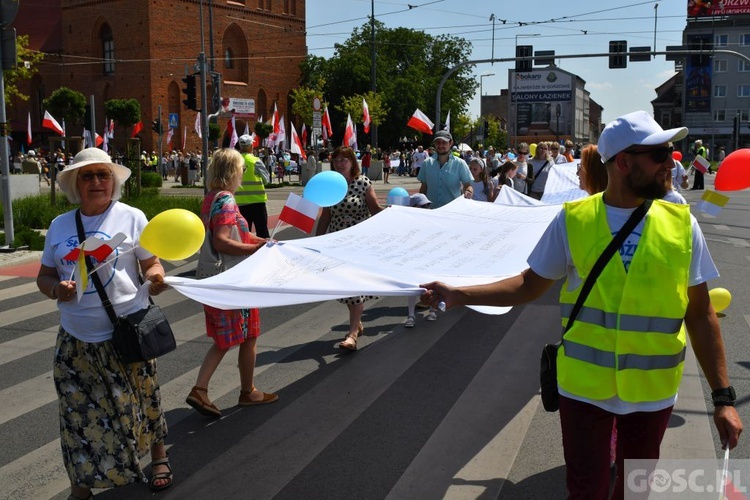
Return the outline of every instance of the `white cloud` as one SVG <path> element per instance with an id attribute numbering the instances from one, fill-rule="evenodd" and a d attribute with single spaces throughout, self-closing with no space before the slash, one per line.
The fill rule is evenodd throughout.
<path id="1" fill-rule="evenodd" d="M 610 90 L 614 88 L 614 86 L 611 82 L 607 82 L 597 83 L 591 82 L 586 84 L 587 90 L 591 91 L 592 90 L 599 90 L 601 91 L 606 90 Z"/>

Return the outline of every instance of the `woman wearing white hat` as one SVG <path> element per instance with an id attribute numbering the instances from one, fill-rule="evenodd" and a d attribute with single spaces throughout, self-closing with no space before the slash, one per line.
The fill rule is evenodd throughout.
<path id="1" fill-rule="evenodd" d="M 119 202 L 121 186 L 130 176 L 130 169 L 112 162 L 106 153 L 96 148 L 83 149 L 58 176 L 60 186 L 68 200 L 81 206 L 52 220 L 47 234 L 37 284 L 41 292 L 58 303 L 61 324 L 56 341 L 53 376 L 59 399 L 61 442 L 64 462 L 71 482 L 71 498 L 91 498 L 91 488 L 108 488 L 145 480 L 141 458 L 151 451 L 153 473 L 149 485 L 154 492 L 172 485 L 172 474 L 164 445 L 167 427 L 161 406 L 155 361 L 123 365 L 111 342 L 113 326 L 91 280 L 80 301 L 77 297 L 76 266 L 79 241 L 77 223 L 79 217 L 85 235 L 109 241 L 119 232 L 127 238 L 112 251 L 117 258 L 96 271 L 118 316 L 129 314 L 147 306 L 148 297 L 139 290 L 139 270 L 150 284 L 148 291 L 153 296 L 167 288 L 163 281 L 164 270 L 157 257 L 136 245 L 148 220 L 141 211 Z"/>

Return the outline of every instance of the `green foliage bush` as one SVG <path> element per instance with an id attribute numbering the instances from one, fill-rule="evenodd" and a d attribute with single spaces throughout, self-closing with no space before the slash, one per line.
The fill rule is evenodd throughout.
<path id="1" fill-rule="evenodd" d="M 162 179 L 161 175 L 155 172 L 141 172 L 141 186 L 144 188 L 158 188 L 162 186 L 163 179 Z"/>

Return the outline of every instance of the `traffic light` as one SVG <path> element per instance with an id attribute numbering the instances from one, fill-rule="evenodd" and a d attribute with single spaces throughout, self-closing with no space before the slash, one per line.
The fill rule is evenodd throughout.
<path id="1" fill-rule="evenodd" d="M 162 125 L 160 119 L 156 119 L 152 120 L 152 130 L 158 134 L 162 135 Z"/>
<path id="2" fill-rule="evenodd" d="M 181 90 L 187 97 L 182 101 L 186 108 L 192 110 L 197 110 L 196 93 L 196 74 L 191 74 L 182 79 L 182 80 L 187 86 Z"/>
<path id="3" fill-rule="evenodd" d="M 609 68 L 613 69 L 620 68 L 627 68 L 627 59 L 625 55 L 628 51 L 627 46 L 627 41 L 621 40 L 617 41 L 609 41 Z"/>
<path id="4" fill-rule="evenodd" d="M 520 45 L 516 47 L 516 58 L 524 57 L 529 59 L 521 60 L 516 60 L 515 65 L 515 72 L 532 72 L 532 60 L 533 46 L 529 45 Z"/>

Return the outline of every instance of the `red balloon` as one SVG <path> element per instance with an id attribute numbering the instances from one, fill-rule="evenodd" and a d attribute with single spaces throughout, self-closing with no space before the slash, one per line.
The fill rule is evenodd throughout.
<path id="1" fill-rule="evenodd" d="M 722 191 L 735 191 L 744 189 L 750 187 L 750 149 L 744 148 L 735 151 L 728 155 L 721 164 L 715 179 L 714 185 L 715 189 Z"/>
<path id="2" fill-rule="evenodd" d="M 681 152 L 676 150 L 672 152 L 672 156 L 674 160 L 678 161 L 678 162 L 682 160 L 683 156 Z"/>

